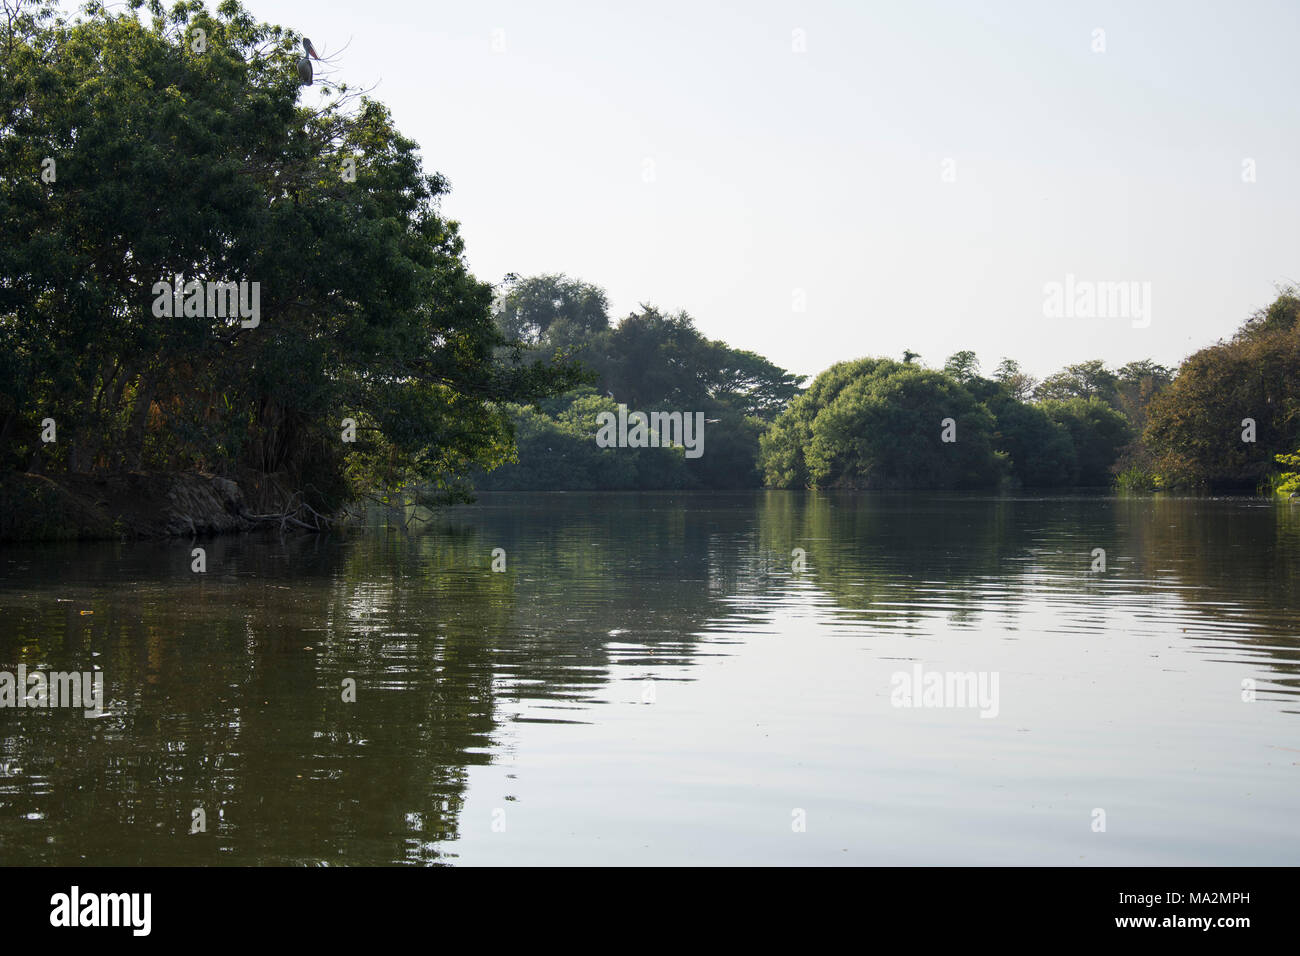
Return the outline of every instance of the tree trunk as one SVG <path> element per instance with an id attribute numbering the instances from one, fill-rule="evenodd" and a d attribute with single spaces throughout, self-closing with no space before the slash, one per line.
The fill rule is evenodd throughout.
<path id="1" fill-rule="evenodd" d="M 133 471 L 141 468 L 143 459 L 145 430 L 155 391 L 155 381 L 152 373 L 145 373 L 141 380 L 140 389 L 136 396 L 124 451 L 124 460 Z"/>

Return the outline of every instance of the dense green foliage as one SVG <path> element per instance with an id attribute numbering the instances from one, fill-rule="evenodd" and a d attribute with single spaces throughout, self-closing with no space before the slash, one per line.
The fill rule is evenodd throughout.
<path id="1" fill-rule="evenodd" d="M 505 333 L 543 355 L 569 348 L 590 371 L 597 385 L 529 406 L 512 407 L 518 439 L 518 462 L 478 477 L 477 486 L 489 489 L 602 489 L 736 487 L 919 489 L 1108 487 L 1122 470 L 1126 488 L 1149 487 L 1150 450 L 1138 440 L 1153 403 L 1174 379 L 1174 372 L 1147 359 L 1112 370 L 1098 359 L 1070 365 L 1039 384 L 1010 359 L 1000 361 L 991 379 L 981 376 L 979 358 L 969 349 L 952 354 L 941 371 L 924 367 L 911 352 L 901 362 L 876 358 L 840 363 L 823 373 L 800 395 L 799 379 L 757 356 L 702 337 L 686 314 L 666 315 L 649 306 L 611 326 L 603 290 L 561 275 L 510 278 L 497 302 L 497 322 Z M 706 455 L 694 462 L 672 448 L 599 448 L 595 440 L 597 416 L 621 405 L 640 410 L 703 410 L 710 420 Z M 944 441 L 943 425 L 952 419 L 951 441 Z"/>
<path id="2" fill-rule="evenodd" d="M 991 413 L 962 385 L 943 373 L 885 359 L 865 359 L 836 365 L 820 375 L 762 439 L 762 461 L 766 480 L 771 486 L 863 489 L 984 487 L 996 483 L 1005 470 L 1005 457 L 994 449 L 995 422 Z M 957 441 L 942 441 L 942 421 L 952 418 Z"/>
<path id="3" fill-rule="evenodd" d="M 534 402 L 581 380 L 570 365 L 523 360 L 492 321 L 493 290 L 467 272 L 457 226 L 436 211 L 446 181 L 422 173 L 416 144 L 397 133 L 384 106 L 339 87 L 315 110 L 298 103 L 296 34 L 256 22 L 233 0 L 209 13 L 199 2 L 133 4 L 123 13 L 91 4 L 82 20 L 65 23 L 46 2 L 17 7 L 9 0 L 0 27 L 0 333 L 0 466 L 55 474 L 140 469 L 276 475 L 325 511 L 361 492 L 416 481 L 448 489 L 471 467 L 504 461 L 512 445 L 506 402 Z M 250 328 L 231 318 L 154 314 L 155 283 L 180 275 L 188 281 L 258 282 L 261 324 Z M 57 441 L 40 441 L 46 418 L 57 424 Z M 343 441 L 343 419 L 356 421 L 356 442 Z"/>
<path id="4" fill-rule="evenodd" d="M 1162 487 L 1202 486 L 1247 489 L 1264 486 L 1276 464 L 1275 456 L 1292 452 L 1300 443 L 1300 293 L 1288 288 L 1269 307 L 1249 318 L 1233 339 L 1199 351 L 1186 360 L 1173 384 L 1157 396 L 1151 404 L 1143 441 L 1149 452 L 1150 467 L 1155 483 Z M 1252 442 L 1246 422 L 1254 421 Z"/>
<path id="5" fill-rule="evenodd" d="M 1023 402 L 1008 385 L 999 382 L 1000 388 L 985 400 L 997 423 L 996 447 L 1007 455 L 1016 483 L 1025 488 L 1058 488 L 1077 482 L 1078 475 L 1077 458 L 1073 435 L 1058 418 L 1050 415 L 1043 408 Z"/>
<path id="6" fill-rule="evenodd" d="M 1032 389 L 1035 399 L 1041 401 L 1068 401 L 1072 399 L 1096 399 L 1121 412 L 1133 427 L 1139 430 L 1145 425 L 1147 408 L 1156 394 L 1173 381 L 1173 371 L 1149 360 L 1131 362 L 1114 371 L 1110 370 L 1098 359 L 1071 365 L 1045 379 Z"/>
<path id="7" fill-rule="evenodd" d="M 943 373 L 885 359 L 868 359 L 840 364 L 820 375 L 762 439 L 762 464 L 767 482 L 774 487 L 909 489 L 989 488 L 1005 483 L 1032 488 L 1109 485 L 1112 465 L 1134 433 L 1125 416 L 1096 396 L 1049 399 L 1031 406 L 1020 399 L 1029 387 L 1015 362 L 1003 361 L 996 381 L 978 376 L 979 363 L 972 352 L 959 352 L 949 359 Z M 953 441 L 943 442 L 943 422 L 953 420 Z"/>
<path id="8" fill-rule="evenodd" d="M 518 441 L 517 462 L 477 477 L 476 486 L 485 490 L 522 489 L 652 489 L 756 487 L 762 480 L 757 468 L 759 435 L 798 392 L 801 380 L 758 355 L 703 337 L 687 313 L 665 314 L 647 305 L 615 325 L 609 322 L 605 292 L 594 286 L 558 275 L 510 278 L 497 303 L 497 322 L 505 334 L 524 342 L 543 355 L 566 349 L 590 371 L 596 387 L 579 389 L 532 407 L 512 407 Z M 706 417 L 704 455 L 688 459 L 681 448 L 599 448 L 595 441 L 599 412 L 616 412 L 621 403 L 630 410 L 700 412 Z"/>
<path id="9" fill-rule="evenodd" d="M 595 441 L 597 414 L 617 411 L 617 403 L 589 388 L 580 388 L 565 397 L 542 402 L 539 407 L 512 406 L 517 444 L 517 462 L 477 478 L 475 485 L 482 490 L 596 490 L 675 489 L 692 487 L 688 464 L 680 450 L 671 448 L 600 448 Z"/>
<path id="10" fill-rule="evenodd" d="M 1095 395 L 1087 398 L 1075 397 L 1064 400 L 1046 400 L 1040 407 L 1050 420 L 1067 430 L 1073 450 L 1073 465 L 1067 480 L 1069 484 L 1088 487 L 1106 486 L 1112 481 L 1112 467 L 1125 445 L 1133 438 L 1134 432 L 1127 419 Z"/>
<path id="11" fill-rule="evenodd" d="M 1275 493 L 1285 496 L 1300 496 L 1300 452 L 1292 454 L 1281 454 L 1274 456 L 1277 464 L 1293 470 L 1279 473 L 1274 486 Z"/>
<path id="12" fill-rule="evenodd" d="M 1300 444 L 1300 290 L 1288 288 L 1268 307 L 1251 316 L 1232 339 L 1196 352 L 1175 371 L 1145 359 L 1112 369 L 1097 359 L 1073 364 L 1036 384 L 1013 360 L 1003 359 L 990 379 L 981 378 L 976 354 L 960 350 L 946 361 L 943 374 L 950 386 L 922 376 L 905 397 L 888 383 L 901 369 L 921 372 L 920 366 L 873 360 L 841 364 L 822 374 L 761 441 L 765 481 L 776 487 L 886 487 L 935 488 L 993 486 L 1002 476 L 1025 488 L 1118 486 L 1126 490 L 1196 487 L 1248 490 L 1275 488 L 1289 495 L 1300 483 L 1293 472 L 1279 473 L 1278 467 L 1296 468 L 1295 451 Z M 946 458 L 935 455 L 940 413 L 966 423 Z M 963 390 L 993 421 L 986 446 L 985 420 L 964 400 Z M 901 425 L 913 421 L 916 435 L 908 440 Z M 960 457 L 956 447 L 969 438 L 972 446 Z M 1001 473 L 988 454 L 1003 458 Z M 890 394 L 901 407 L 887 408 Z"/>
<path id="13" fill-rule="evenodd" d="M 382 104 L 326 83 L 321 106 L 300 104 L 296 34 L 256 21 L 234 0 L 210 12 L 198 1 L 131 0 L 123 10 L 91 3 L 78 21 L 62 20 L 50 0 L 0 0 L 0 364 L 0 470 L 83 476 L 139 470 L 268 477 L 324 512 L 362 494 L 416 484 L 454 498 L 468 477 L 482 489 L 788 488 L 1055 488 L 1119 484 L 1127 488 L 1291 486 L 1279 472 L 1300 445 L 1300 293 L 1288 288 L 1229 340 L 1202 350 L 1175 371 L 1144 359 L 1113 370 L 1097 359 L 1073 364 L 1037 383 L 1009 358 L 985 378 L 974 351 L 957 351 L 941 369 L 875 357 L 837 364 L 810 384 L 760 356 L 703 336 L 690 316 L 646 306 L 613 324 L 603 289 L 562 275 L 511 277 L 497 291 L 468 273 L 457 225 L 438 213 L 446 180 L 423 172 L 416 144 L 399 134 Z M 601 448 L 596 441 L 598 415 L 620 411 L 698 413 L 707 423 L 702 457 L 671 447 Z M 159 314 L 157 282 L 258 283 L 261 310 L 256 324 L 202 310 Z"/>

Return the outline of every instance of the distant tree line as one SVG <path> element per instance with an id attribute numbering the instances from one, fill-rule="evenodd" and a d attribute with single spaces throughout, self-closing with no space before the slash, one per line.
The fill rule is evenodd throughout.
<path id="1" fill-rule="evenodd" d="M 591 384 L 533 405 L 512 405 L 518 460 L 477 478 L 479 488 L 797 488 L 908 489 L 1218 488 L 1300 487 L 1300 476 L 1278 468 L 1300 468 L 1300 331 L 1295 290 L 1283 290 L 1272 306 L 1249 318 L 1234 339 L 1197 352 L 1175 371 L 1146 358 L 1112 369 L 1098 359 L 1073 364 L 1037 382 L 1012 359 L 1003 358 L 987 378 L 974 351 L 957 351 L 938 369 L 924 367 L 909 350 L 902 361 L 872 357 L 835 364 L 802 390 L 803 379 L 756 355 L 704 338 L 686 313 L 664 314 L 648 305 L 614 325 L 602 289 L 561 275 L 509 277 L 496 302 L 496 317 L 503 334 L 533 350 L 571 356 L 590 371 Z M 700 461 L 686 461 L 679 449 L 601 449 L 593 442 L 596 415 L 622 403 L 639 410 L 705 410 L 710 420 L 706 453 Z M 1244 439 L 1244 420 L 1255 423 Z"/>
<path id="2" fill-rule="evenodd" d="M 665 313 L 647 304 L 615 324 L 610 322 L 606 294 L 594 285 L 560 275 L 545 275 L 526 278 L 508 277 L 497 299 L 496 318 L 504 334 L 538 354 L 575 360 L 589 371 L 589 383 L 557 398 L 509 406 L 515 432 L 518 461 L 475 476 L 479 489 L 667 489 L 756 487 L 762 483 L 758 463 L 759 438 L 798 393 L 805 377 L 791 374 L 760 356 L 704 337 L 686 312 Z M 599 448 L 595 441 L 597 415 L 603 411 L 616 412 L 620 403 L 632 411 L 702 412 L 707 422 L 704 455 L 689 461 L 681 448 Z"/>
<path id="3" fill-rule="evenodd" d="M 982 377 L 975 354 L 964 350 L 953 355 L 941 370 L 881 358 L 839 363 L 820 375 L 776 422 L 761 442 L 761 467 L 770 486 L 858 489 L 968 489 L 1001 487 L 1054 488 L 1109 485 L 1112 466 L 1136 432 L 1124 409 L 1126 395 L 1141 396 L 1147 379 L 1167 379 L 1168 372 L 1150 363 L 1134 363 L 1118 373 L 1107 372 L 1099 361 L 1072 366 L 1042 383 L 1033 383 L 1014 361 L 1002 361 L 993 378 Z M 1146 407 L 1139 400 L 1134 413 Z"/>

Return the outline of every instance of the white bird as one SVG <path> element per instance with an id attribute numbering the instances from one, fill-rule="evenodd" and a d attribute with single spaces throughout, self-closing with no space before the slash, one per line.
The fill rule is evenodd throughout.
<path id="1" fill-rule="evenodd" d="M 309 39 L 304 36 L 302 43 L 306 54 L 296 62 L 301 85 L 309 86 L 313 84 L 313 70 L 310 58 L 320 59 Z"/>

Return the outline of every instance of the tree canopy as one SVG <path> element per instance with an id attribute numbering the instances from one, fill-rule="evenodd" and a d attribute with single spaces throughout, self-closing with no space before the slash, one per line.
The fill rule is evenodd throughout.
<path id="1" fill-rule="evenodd" d="M 1143 437 L 1152 459 L 1152 469 L 1159 484 L 1168 487 L 1200 485 L 1225 488 L 1256 488 L 1276 467 L 1275 455 L 1293 453 L 1300 441 L 1300 302 L 1295 289 L 1283 289 L 1273 304 L 1249 317 L 1233 339 L 1198 351 L 1184 362 L 1173 382 L 1153 399 Z"/>
<path id="2" fill-rule="evenodd" d="M 886 359 L 867 359 L 837 364 L 822 374 L 762 438 L 762 462 L 767 482 L 773 486 L 859 489 L 932 488 L 978 488 L 995 484 L 1005 471 L 1005 458 L 993 448 L 995 422 L 991 413 L 963 385 L 944 373 Z M 945 440 L 945 427 L 951 427 L 950 440 Z"/>
<path id="3" fill-rule="evenodd" d="M 132 4 L 123 12 L 91 4 L 82 18 L 69 23 L 47 0 L 25 5 L 5 0 L 9 17 L 0 24 L 0 215 L 6 241 L 0 249 L 0 413 L 5 467 L 77 472 L 131 468 L 277 474 L 325 510 L 359 491 L 417 480 L 449 489 L 470 466 L 500 463 L 511 453 L 511 425 L 505 403 L 538 401 L 581 380 L 575 367 L 526 356 L 493 322 L 493 289 L 467 271 L 458 226 L 437 211 L 448 184 L 439 174 L 424 174 L 416 144 L 397 132 L 384 105 L 339 86 L 316 108 L 301 104 L 295 66 L 297 33 L 255 21 L 236 0 L 225 0 L 211 13 L 199 2 Z M 157 282 L 258 284 L 261 316 L 256 324 L 205 314 L 156 315 Z M 57 442 L 39 440 L 46 418 L 57 424 Z M 343 439 L 344 420 L 355 422 L 355 442 Z"/>
<path id="4" fill-rule="evenodd" d="M 524 278 L 510 276 L 496 310 L 500 328 L 531 343 L 531 351 L 543 357 L 564 349 L 589 373 L 595 388 L 578 388 L 563 397 L 512 410 L 520 435 L 516 462 L 475 478 L 481 489 L 621 489 L 754 487 L 762 483 L 757 464 L 759 435 L 799 392 L 804 377 L 786 371 L 759 355 L 705 337 L 687 312 L 665 313 L 648 304 L 611 325 L 605 313 L 606 293 L 595 285 L 559 274 Z M 621 403 L 632 411 L 702 413 L 706 418 L 706 452 L 696 460 L 686 460 L 679 448 L 599 448 L 595 443 L 597 414 L 616 410 Z"/>
<path id="5" fill-rule="evenodd" d="M 978 375 L 979 361 L 972 351 L 954 353 L 941 372 L 882 358 L 840 363 L 818 376 L 761 439 L 761 462 L 766 482 L 774 487 L 948 489 L 996 487 L 1005 483 L 1026 488 L 1111 485 L 1116 464 L 1136 433 L 1127 416 L 1094 393 L 1026 403 L 1029 380 L 1013 360 L 1003 359 L 993 380 Z M 1069 368 L 1057 378 L 1088 390 L 1087 382 L 1118 382 L 1122 377 L 1098 362 Z M 955 427 L 951 442 L 944 442 L 940 423 L 950 419 Z M 1150 363 L 1132 363 L 1145 370 Z"/>

